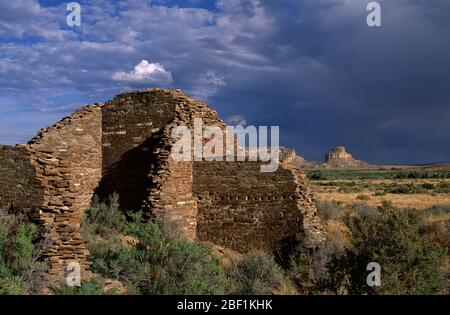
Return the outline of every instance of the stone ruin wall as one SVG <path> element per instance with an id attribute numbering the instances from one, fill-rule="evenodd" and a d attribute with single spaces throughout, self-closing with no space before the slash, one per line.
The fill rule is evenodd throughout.
<path id="1" fill-rule="evenodd" d="M 170 158 L 173 142 L 172 129 L 177 126 L 184 125 L 192 128 L 194 117 L 202 118 L 205 124 L 218 124 L 225 128 L 224 123 L 218 119 L 217 113 L 202 102 L 189 98 L 178 90 L 171 91 L 156 89 L 148 91 L 139 91 L 116 96 L 113 100 L 104 104 L 102 108 L 103 116 L 103 178 L 97 190 L 98 195 L 104 198 L 115 192 L 120 195 L 120 203 L 123 209 L 130 211 L 142 210 L 150 217 L 156 217 L 173 221 L 188 239 L 196 239 L 197 202 L 193 195 L 193 173 L 192 162 L 184 161 L 177 163 Z"/>
<path id="2" fill-rule="evenodd" d="M 94 191 L 101 177 L 102 156 L 101 151 L 101 112 L 99 104 L 86 107 L 65 118 L 50 128 L 41 130 L 39 134 L 29 142 L 28 149 L 31 153 L 33 166 L 36 172 L 36 176 L 44 190 L 44 199 L 33 218 L 39 225 L 43 237 L 51 239 L 52 243 L 44 256 L 50 264 L 50 273 L 59 275 L 64 272 L 63 268 L 71 261 L 79 262 L 83 270 L 88 268 L 89 264 L 85 259 L 88 254 L 81 232 L 80 225 L 85 209 L 89 207 Z"/>
<path id="3" fill-rule="evenodd" d="M 1 200 L 0 207 L 5 208 L 17 208 L 27 212 L 30 219 L 38 225 L 41 238 L 51 241 L 43 255 L 50 266 L 49 274 L 60 275 L 64 273 L 63 267 L 72 261 L 79 262 L 83 270 L 88 269 L 89 265 L 85 258 L 88 254 L 84 241 L 81 235 L 80 223 L 85 210 L 90 204 L 94 191 L 101 177 L 101 111 L 98 105 L 86 107 L 63 119 L 52 127 L 43 130 L 27 144 L 1 150 L 0 164 L 1 188 Z"/>
<path id="4" fill-rule="evenodd" d="M 155 216 L 173 221 L 187 239 L 198 239 L 198 233 L 197 229 L 198 221 L 198 202 L 194 192 L 194 170 L 192 161 L 187 161 L 175 162 L 170 156 L 173 145 L 175 141 L 172 137 L 171 133 L 173 128 L 180 125 L 186 126 L 194 130 L 194 118 L 201 118 L 204 126 L 216 125 L 224 130 L 226 126 L 225 123 L 218 118 L 217 112 L 212 109 L 202 102 L 186 97 L 183 93 L 178 93 L 173 96 L 176 103 L 176 113 L 175 118 L 165 129 L 163 135 L 164 142 L 163 150 L 159 153 L 161 157 L 161 162 L 159 165 L 159 174 L 154 177 L 158 179 L 159 185 L 151 192 L 149 202 L 154 205 L 152 206 Z M 203 139 L 202 144 L 208 141 L 208 139 Z M 194 134 L 192 133 L 192 141 L 194 141 Z M 191 154 L 192 160 L 194 159 L 192 151 Z"/>
<path id="5" fill-rule="evenodd" d="M 294 235 L 305 227 L 315 240 L 320 238 L 321 229 L 313 202 L 314 195 L 304 174 L 283 164 L 275 173 L 260 173 L 260 162 L 186 162 L 176 163 L 169 157 L 175 140 L 171 137 L 172 128 L 181 124 L 192 128 L 194 116 L 202 118 L 205 125 L 219 124 L 224 129 L 226 125 L 219 119 L 217 113 L 202 102 L 190 98 L 177 90 L 154 89 L 118 95 L 111 101 L 86 107 L 65 118 L 50 128 L 44 129 L 26 145 L 12 147 L 0 146 L 0 206 L 16 203 L 17 208 L 29 209 L 32 219 L 38 223 L 42 236 L 52 239 L 53 244 L 45 254 L 46 260 L 51 264 L 50 274 L 62 275 L 68 262 L 75 261 L 81 263 L 84 270 L 90 268 L 86 258 L 88 254 L 80 232 L 81 219 L 94 194 L 104 198 L 115 192 L 119 194 L 122 210 L 143 210 L 149 217 L 157 217 L 174 221 L 186 238 L 210 241 L 242 251 L 255 248 L 270 250 L 277 249 L 282 241 Z"/>
<path id="6" fill-rule="evenodd" d="M 36 177 L 36 173 L 34 168 L 31 164 L 31 155 L 24 146 L 15 147 L 0 145 L 0 209 L 6 209 L 17 210 L 29 216 L 34 209 L 36 205 L 42 204 L 43 200 L 43 189 Z"/>
<path id="7" fill-rule="evenodd" d="M 141 210 L 149 211 L 148 199 L 149 191 L 156 186 L 157 182 L 153 175 L 157 175 L 161 170 L 157 169 L 160 164 L 163 132 L 165 127 L 174 119 L 175 105 L 168 100 L 168 95 L 154 91 L 154 93 L 145 93 L 137 92 L 133 94 L 125 94 L 116 96 L 112 101 L 108 102 L 102 107 L 103 119 L 103 177 L 98 189 L 98 194 L 104 198 L 115 192 L 120 196 L 120 203 L 124 211 L 131 211 Z"/>
<path id="8" fill-rule="evenodd" d="M 204 240 L 243 252 L 257 249 L 269 251 L 280 250 L 283 245 L 288 245 L 298 233 L 306 226 L 310 234 L 309 239 L 314 246 L 321 242 L 321 227 L 313 205 L 314 194 L 308 187 L 308 181 L 297 170 L 288 168 L 281 164 L 275 173 L 260 173 L 261 162 L 210 162 L 194 162 L 194 192 L 198 199 L 198 228 L 197 235 L 200 240 Z"/>

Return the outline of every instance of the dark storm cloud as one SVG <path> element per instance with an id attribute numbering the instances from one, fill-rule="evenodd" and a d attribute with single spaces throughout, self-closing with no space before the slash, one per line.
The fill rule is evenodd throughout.
<path id="1" fill-rule="evenodd" d="M 304 1 L 297 11 L 274 16 L 285 20 L 288 13 L 292 16 L 291 23 L 277 21 L 275 25 L 282 25 L 268 42 L 284 49 L 284 57 L 278 57 L 275 50 L 268 45 L 265 54 L 271 58 L 276 66 L 283 67 L 284 71 L 272 75 L 268 80 L 260 79 L 255 83 L 249 78 L 249 90 L 257 86 L 255 93 L 262 94 L 257 111 L 249 109 L 242 113 L 251 122 L 272 120 L 280 123 L 286 144 L 296 147 L 309 158 L 321 159 L 324 152 L 332 146 L 339 144 L 347 145 L 357 157 L 373 162 L 414 163 L 443 160 L 450 160 L 450 126 L 449 122 L 450 94 L 450 22 L 446 21 L 442 12 L 450 12 L 449 1 L 382 1 L 382 28 L 369 28 L 366 24 L 365 1 Z M 232 104 L 239 101 L 238 93 L 225 95 L 224 90 L 221 102 Z M 273 2 L 267 2 L 271 12 L 275 11 Z M 241 83 L 237 89 L 243 89 Z"/>
<path id="2" fill-rule="evenodd" d="M 346 145 L 357 158 L 379 163 L 414 163 L 450 160 L 450 88 L 450 18 L 450 2 L 446 0 L 410 0 L 380 1 L 382 8 L 382 27 L 369 29 L 366 22 L 368 0 L 311 0 L 259 1 L 255 0 L 189 1 L 81 1 L 83 15 L 81 28 L 72 29 L 65 25 L 65 3 L 42 2 L 23 0 L 16 2 L 2 2 L 2 12 L 14 12 L 21 8 L 20 14 L 0 14 L 0 101 L 7 102 L 8 111 L 0 105 L 0 122 L 21 134 L 31 132 L 9 122 L 18 121 L 31 112 L 35 113 L 36 126 L 40 118 L 42 126 L 55 118 L 54 113 L 89 102 L 104 100 L 121 91 L 144 87 L 150 84 L 180 88 L 211 103 L 224 118 L 238 116 L 255 125 L 280 125 L 282 144 L 294 147 L 309 159 L 321 159 L 326 150 L 335 145 Z M 150 62 L 143 74 L 134 68 L 144 60 Z M 0 135 L 12 132 L 0 129 Z M 167 78 L 155 82 L 154 78 Z"/>

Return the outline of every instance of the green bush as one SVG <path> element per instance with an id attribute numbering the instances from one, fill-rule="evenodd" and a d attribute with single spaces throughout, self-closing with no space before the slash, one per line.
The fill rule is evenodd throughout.
<path id="1" fill-rule="evenodd" d="M 24 217 L 8 213 L 6 210 L 0 210 L 0 294 L 25 294 L 38 293 L 41 287 L 45 283 L 36 277 L 36 274 L 43 269 L 43 264 L 38 262 L 39 254 L 39 248 L 32 243 L 35 236 L 36 229 L 35 225 L 27 222 Z"/>
<path id="2" fill-rule="evenodd" d="M 422 188 L 411 183 L 409 184 L 392 184 L 387 187 L 386 190 L 387 193 L 398 194 L 412 194 L 427 193 L 426 189 Z"/>
<path id="3" fill-rule="evenodd" d="M 429 190 L 433 190 L 435 187 L 435 185 L 431 183 L 424 183 L 420 186 L 422 186 L 422 188 Z"/>
<path id="4" fill-rule="evenodd" d="M 300 233 L 297 237 L 298 244 L 290 254 L 288 258 L 287 273 L 294 283 L 301 294 L 311 295 L 312 294 L 324 294 L 333 293 L 327 287 L 328 265 L 332 257 L 337 257 L 341 256 L 344 250 L 344 241 L 340 234 L 328 234 L 325 242 L 322 246 L 314 248 L 308 248 L 304 246 L 304 236 Z"/>
<path id="5" fill-rule="evenodd" d="M 65 283 L 63 283 L 59 286 L 53 289 L 53 294 L 58 295 L 113 295 L 114 292 L 105 293 L 103 290 L 104 286 L 103 283 L 103 279 L 100 277 L 93 277 L 88 281 L 82 283 L 80 287 L 74 286 L 69 286 Z"/>
<path id="6" fill-rule="evenodd" d="M 344 255 L 333 257 L 328 265 L 328 274 L 327 283 L 329 288 L 336 293 L 341 292 L 344 287 L 349 294 L 438 294 L 446 292 L 445 281 L 445 275 L 441 268 L 447 254 L 445 248 L 423 236 L 420 232 L 422 219 L 418 211 L 406 211 L 397 209 L 388 203 L 384 203 L 379 209 L 379 214 L 368 219 L 353 213 L 346 215 L 345 222 L 349 232 L 350 245 L 345 251 Z M 382 268 L 381 277 L 382 285 L 378 287 L 369 287 L 366 283 L 366 265 L 371 262 L 378 262 Z"/>
<path id="7" fill-rule="evenodd" d="M 363 201 L 367 201 L 371 199 L 370 198 L 369 196 L 364 194 L 361 194 L 357 196 L 356 199 Z"/>
<path id="8" fill-rule="evenodd" d="M 115 236 L 126 227 L 127 221 L 126 216 L 120 211 L 118 202 L 119 198 L 118 194 L 114 194 L 109 197 L 108 203 L 100 203 L 96 200 L 92 207 L 86 210 L 86 216 L 82 224 L 85 236 L 89 239 L 98 235 L 107 238 Z"/>
<path id="9" fill-rule="evenodd" d="M 347 194 L 350 193 L 358 193 L 363 191 L 363 188 L 361 187 L 357 187 L 347 186 L 339 189 L 339 192 Z"/>
<path id="10" fill-rule="evenodd" d="M 227 283 L 225 275 L 219 264 L 218 260 L 213 257 L 209 248 L 198 243 L 187 241 L 172 233 L 168 227 L 159 222 L 143 222 L 141 212 L 130 216 L 130 222 L 122 227 L 120 233 L 134 237 L 136 241 L 136 245 L 126 245 L 117 243 L 91 242 L 89 248 L 91 252 L 92 270 L 106 277 L 120 280 L 132 293 L 148 295 L 159 294 L 224 294 Z"/>
<path id="11" fill-rule="evenodd" d="M 3 271 L 0 271 L 1 275 L 0 276 L 0 295 L 23 295 L 27 294 L 27 284 L 19 277 L 14 277 Z"/>
<path id="12" fill-rule="evenodd" d="M 319 200 L 317 201 L 316 202 L 316 206 L 318 213 L 318 214 L 322 221 L 324 223 L 332 219 L 336 218 L 339 214 L 343 212 L 343 208 L 336 203 L 335 201 L 323 200 Z"/>
<path id="13" fill-rule="evenodd" d="M 423 212 L 426 217 L 431 216 L 444 216 L 450 214 L 450 205 L 440 205 L 438 204 L 423 210 Z"/>
<path id="14" fill-rule="evenodd" d="M 435 188 L 435 192 L 438 193 L 450 193 L 450 183 L 446 182 L 441 182 L 443 183 L 439 183 L 437 187 Z"/>
<path id="15" fill-rule="evenodd" d="M 240 260 L 231 267 L 228 271 L 228 276 L 231 278 L 232 294 L 251 295 L 258 295 L 275 294 L 283 290 L 283 287 L 289 287 L 290 284 L 281 267 L 277 264 L 272 256 L 261 252 L 252 252 L 247 254 Z"/>
<path id="16" fill-rule="evenodd" d="M 308 176 L 310 180 L 326 180 L 327 178 L 322 172 L 318 171 L 313 171 L 308 173 Z"/>

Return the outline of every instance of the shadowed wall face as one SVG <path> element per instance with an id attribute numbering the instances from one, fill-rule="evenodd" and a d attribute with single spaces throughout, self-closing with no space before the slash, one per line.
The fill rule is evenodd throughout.
<path id="1" fill-rule="evenodd" d="M 175 111 L 175 104 L 172 99 L 165 94 L 149 92 L 145 93 L 136 92 L 117 96 L 111 101 L 106 103 L 102 108 L 102 133 L 103 176 L 97 192 L 100 198 L 104 199 L 114 193 L 119 193 L 121 209 L 128 211 L 139 211 L 145 206 L 149 191 L 153 186 L 151 174 L 157 164 L 157 157 L 154 151 L 159 145 L 163 128 L 174 119 Z"/>
<path id="2" fill-rule="evenodd" d="M 30 216 L 36 216 L 37 205 L 41 204 L 43 200 L 43 189 L 36 177 L 35 169 L 31 164 L 31 155 L 25 148 L 5 146 L 0 145 L 0 178 L 1 182 L 0 189 L 0 209 L 8 209 L 17 210 Z"/>
<path id="3" fill-rule="evenodd" d="M 275 173 L 260 173 L 261 162 L 201 162 L 194 162 L 194 193 L 198 198 L 198 210 L 197 237 L 201 240 L 210 241 L 243 252 L 248 250 L 257 249 L 272 251 L 278 249 L 282 242 L 300 231 L 302 226 L 302 216 L 296 205 L 296 185 L 290 172 L 280 167 Z"/>

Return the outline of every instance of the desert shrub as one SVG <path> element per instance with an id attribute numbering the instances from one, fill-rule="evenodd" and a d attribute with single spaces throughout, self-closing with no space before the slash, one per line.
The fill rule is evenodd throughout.
<path id="1" fill-rule="evenodd" d="M 27 294 L 27 286 L 25 282 L 21 279 L 18 277 L 14 277 L 6 276 L 3 274 L 0 279 L 0 295 L 23 295 Z"/>
<path id="2" fill-rule="evenodd" d="M 112 194 L 109 198 L 107 203 L 99 203 L 98 201 L 94 201 L 92 206 L 86 210 L 86 216 L 82 224 L 82 226 L 85 236 L 89 239 L 94 236 L 99 235 L 106 238 L 117 236 L 115 235 L 124 229 L 127 223 L 126 215 L 120 211 L 118 201 L 120 197 L 116 194 Z"/>
<path id="3" fill-rule="evenodd" d="M 302 234 L 297 235 L 298 244 L 290 254 L 287 267 L 287 273 L 289 277 L 293 282 L 299 291 L 299 293 L 308 295 L 313 294 L 327 294 L 332 292 L 327 288 L 328 270 L 328 264 L 333 257 L 340 257 L 343 253 L 345 248 L 344 245 L 345 242 L 341 233 L 328 233 L 325 242 L 322 246 L 313 248 L 307 248 L 304 243 Z"/>
<path id="4" fill-rule="evenodd" d="M 322 172 L 318 171 L 312 171 L 308 173 L 308 178 L 311 180 L 326 180 L 327 178 Z"/>
<path id="5" fill-rule="evenodd" d="M 388 193 L 397 194 L 415 194 L 427 192 L 424 188 L 417 186 L 413 184 L 393 184 L 386 188 L 386 192 Z"/>
<path id="6" fill-rule="evenodd" d="M 369 196 L 364 194 L 361 194 L 356 197 L 357 200 L 366 201 L 370 200 L 370 197 Z"/>
<path id="7" fill-rule="evenodd" d="M 422 219 L 418 211 L 405 211 L 394 208 L 390 203 L 384 203 L 379 209 L 379 213 L 370 219 L 365 218 L 354 213 L 348 213 L 345 217 L 345 223 L 349 231 L 350 246 L 345 251 L 344 255 L 332 257 L 328 264 L 327 287 L 336 293 L 341 292 L 343 287 L 348 293 L 355 294 L 437 294 L 445 292 L 445 276 L 441 268 L 446 255 L 446 249 L 425 237 L 420 232 Z M 378 262 L 382 269 L 381 278 L 383 284 L 379 287 L 368 287 L 366 283 L 367 272 L 366 267 L 369 262 Z"/>
<path id="8" fill-rule="evenodd" d="M 450 205 L 434 205 L 433 207 L 423 210 L 423 221 L 421 229 L 425 235 L 426 235 L 437 242 L 446 247 L 450 250 Z"/>
<path id="9" fill-rule="evenodd" d="M 349 205 L 346 210 L 344 217 L 345 219 L 345 215 L 352 214 L 354 214 L 358 216 L 364 220 L 369 220 L 375 218 L 378 214 L 379 213 L 378 208 L 374 207 L 364 204 L 352 204 L 354 205 Z"/>
<path id="10" fill-rule="evenodd" d="M 150 295 L 157 294 L 224 294 L 227 283 L 224 272 L 221 268 L 217 259 L 212 256 L 210 249 L 199 243 L 189 242 L 172 233 L 169 227 L 160 222 L 142 222 L 142 214 L 138 213 L 131 216 L 130 221 L 121 232 L 135 238 L 137 243 L 132 246 L 120 245 L 107 246 L 104 242 L 95 243 L 90 245 L 92 265 L 92 270 L 106 277 L 117 279 L 126 285 L 131 292 L 138 294 Z"/>
<path id="11" fill-rule="evenodd" d="M 429 190 L 431 190 L 435 188 L 435 185 L 431 183 L 424 183 L 420 186 L 422 186 L 422 188 Z"/>
<path id="12" fill-rule="evenodd" d="M 438 193 L 450 193 L 450 183 L 446 182 L 442 182 L 438 184 L 436 188 L 435 186 L 435 192 Z"/>
<path id="13" fill-rule="evenodd" d="M 37 274 L 45 268 L 44 264 L 38 261 L 41 253 L 41 246 L 36 246 L 32 243 L 35 237 L 36 226 L 27 222 L 24 217 L 8 213 L 6 210 L 0 210 L 0 294 L 27 294 L 38 293 L 41 288 L 45 283 L 38 278 Z"/>
<path id="14" fill-rule="evenodd" d="M 106 295 L 103 289 L 104 287 L 102 278 L 97 276 L 92 278 L 88 281 L 82 282 L 81 286 L 69 286 L 64 282 L 60 285 L 52 289 L 53 294 L 58 295 Z M 109 290 L 108 295 L 112 295 L 115 293 L 110 291 Z"/>
<path id="15" fill-rule="evenodd" d="M 326 187 L 334 187 L 339 185 L 339 183 L 335 181 L 322 181 L 315 184 L 321 186 Z"/>
<path id="16" fill-rule="evenodd" d="M 316 202 L 316 206 L 318 213 L 319 216 L 323 222 L 327 222 L 329 220 L 336 218 L 339 214 L 343 212 L 343 208 L 334 201 L 324 200 L 319 200 Z"/>
<path id="17" fill-rule="evenodd" d="M 287 272 L 301 294 L 437 294 L 446 293 L 445 274 L 442 268 L 446 255 L 447 250 L 432 238 L 424 236 L 423 220 L 421 212 L 413 210 L 408 211 L 396 209 L 390 203 L 385 203 L 377 209 L 368 206 L 354 205 L 349 207 L 342 219 L 346 227 L 339 233 L 328 233 L 326 242 L 321 247 L 309 249 L 302 245 L 301 236 L 297 246 L 290 256 L 290 264 Z M 369 262 L 378 262 L 381 267 L 381 287 L 369 287 L 366 282 L 367 274 L 366 268 Z"/>
<path id="18" fill-rule="evenodd" d="M 228 275 L 231 280 L 231 294 L 252 295 L 276 294 L 281 292 L 285 293 L 286 289 L 292 287 L 292 286 L 289 280 L 285 275 L 282 269 L 275 261 L 273 256 L 262 252 L 252 252 L 245 255 L 242 259 L 237 262 L 227 271 Z M 294 289 L 288 289 L 288 293 L 294 293 Z"/>
<path id="19" fill-rule="evenodd" d="M 422 226 L 421 230 L 425 236 L 434 241 L 440 244 L 450 250 L 450 222 L 442 220 L 438 221 L 425 221 Z"/>
<path id="20" fill-rule="evenodd" d="M 375 196 L 383 196 L 387 195 L 387 192 L 384 190 L 377 190 L 374 195 Z"/>
<path id="21" fill-rule="evenodd" d="M 442 216 L 449 215 L 450 213 L 450 205 L 434 205 L 431 207 L 423 210 L 424 215 L 427 216 Z"/>
<path id="22" fill-rule="evenodd" d="M 423 178 L 424 175 L 416 171 L 412 172 L 407 175 L 407 178 L 412 179 L 413 179 Z"/>
<path id="23" fill-rule="evenodd" d="M 345 186 L 347 187 L 343 187 L 338 190 L 342 193 L 358 193 L 363 191 L 363 189 L 362 187 L 354 186 L 356 187 L 349 186 Z"/>

